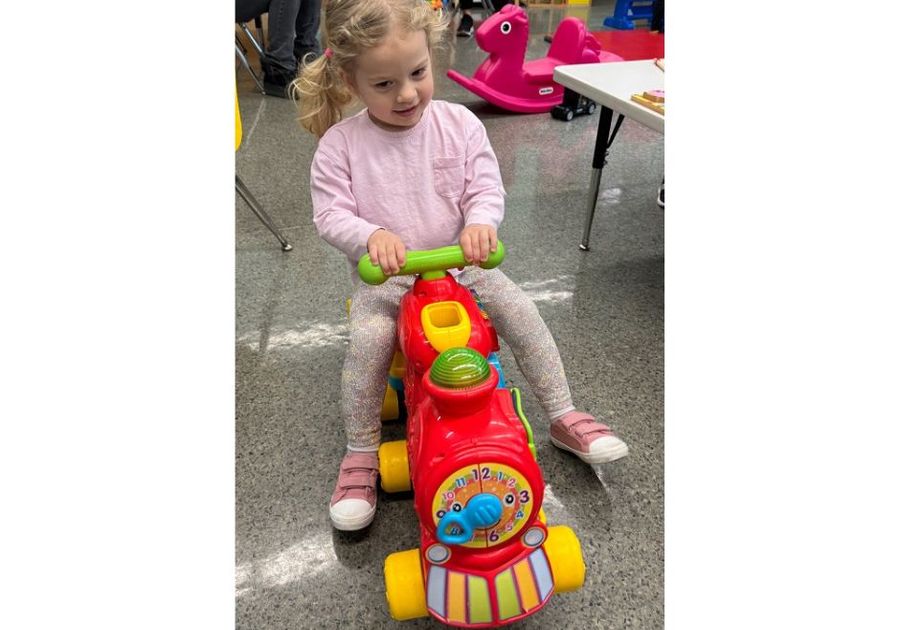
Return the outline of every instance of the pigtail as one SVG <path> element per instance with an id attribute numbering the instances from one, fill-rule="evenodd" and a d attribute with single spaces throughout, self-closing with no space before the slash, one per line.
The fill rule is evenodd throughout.
<path id="1" fill-rule="evenodd" d="M 344 107 L 352 101 L 353 97 L 341 78 L 337 65 L 327 55 L 323 55 L 304 65 L 298 77 L 292 82 L 290 91 L 292 99 L 299 108 L 299 123 L 308 131 L 320 138 L 332 126 L 342 119 Z"/>

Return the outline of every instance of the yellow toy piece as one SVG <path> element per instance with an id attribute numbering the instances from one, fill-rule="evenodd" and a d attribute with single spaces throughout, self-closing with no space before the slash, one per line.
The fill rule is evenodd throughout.
<path id="1" fill-rule="evenodd" d="M 391 616 L 396 620 L 401 621 L 427 616 L 426 596 L 422 571 L 420 554 L 418 549 L 412 549 L 390 554 L 385 560 L 384 569 L 385 590 Z"/>
<path id="2" fill-rule="evenodd" d="M 383 421 L 389 421 L 398 419 L 400 417 L 399 400 L 397 392 L 389 384 L 386 389 L 385 395 L 382 406 L 380 419 Z"/>
<path id="3" fill-rule="evenodd" d="M 424 307 L 421 312 L 421 321 L 426 338 L 434 349 L 439 353 L 450 348 L 467 346 L 471 331 L 471 323 L 467 310 L 457 301 L 444 301 L 442 302 L 435 302 Z"/>
<path id="4" fill-rule="evenodd" d="M 242 127 L 240 115 L 239 105 L 236 86 L 235 89 L 235 151 L 237 151 L 240 146 L 242 138 Z"/>
<path id="5" fill-rule="evenodd" d="M 383 442 L 378 450 L 381 484 L 382 489 L 387 493 L 409 491 L 411 487 L 406 440 Z"/>
<path id="6" fill-rule="evenodd" d="M 543 509 L 544 508 L 541 508 L 538 515 L 538 519 L 542 524 L 546 525 L 547 521 L 545 513 Z"/>
<path id="7" fill-rule="evenodd" d="M 394 354 L 389 371 L 389 375 L 402 380 L 406 374 L 406 360 L 403 354 L 398 349 Z"/>
<path id="8" fill-rule="evenodd" d="M 633 94 L 631 97 L 632 100 L 664 116 L 665 105 L 664 92 L 661 90 L 653 90 L 651 91 L 646 91 L 641 94 Z"/>
<path id="9" fill-rule="evenodd" d="M 400 418 L 400 406 L 399 397 L 396 389 L 389 382 L 387 386 L 381 412 L 381 421 L 390 421 Z M 402 381 L 406 373 L 406 359 L 398 349 L 394 354 L 388 376 Z"/>
<path id="10" fill-rule="evenodd" d="M 571 592 L 583 587 L 586 568 L 584 562 L 579 541 L 573 530 L 567 526 L 554 526 L 548 528 L 548 537 L 544 544 L 544 549 L 548 557 L 553 577 L 556 592 Z"/>

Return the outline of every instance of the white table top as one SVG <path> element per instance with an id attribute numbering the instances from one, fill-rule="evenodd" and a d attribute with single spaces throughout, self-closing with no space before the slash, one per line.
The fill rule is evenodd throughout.
<path id="1" fill-rule="evenodd" d="M 640 94 L 648 90 L 664 90 L 664 72 L 657 67 L 652 59 L 635 61 L 611 62 L 557 66 L 554 70 L 554 81 L 579 93 L 584 96 L 656 131 L 664 134 L 664 116 L 630 99 L 632 94 Z"/>

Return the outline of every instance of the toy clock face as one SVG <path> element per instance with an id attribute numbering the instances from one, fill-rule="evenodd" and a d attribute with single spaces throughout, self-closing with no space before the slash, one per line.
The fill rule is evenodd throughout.
<path id="1" fill-rule="evenodd" d="M 473 464 L 459 469 L 449 476 L 440 485 L 432 502 L 432 517 L 436 527 L 439 520 L 448 510 L 461 511 L 472 497 L 481 493 L 490 493 L 500 500 L 503 507 L 502 515 L 497 523 L 491 527 L 475 530 L 474 538 L 462 546 L 477 548 L 489 547 L 501 544 L 509 539 L 522 529 L 532 513 L 534 496 L 532 489 L 526 478 L 514 468 L 494 462 L 483 462 L 477 465 Z"/>

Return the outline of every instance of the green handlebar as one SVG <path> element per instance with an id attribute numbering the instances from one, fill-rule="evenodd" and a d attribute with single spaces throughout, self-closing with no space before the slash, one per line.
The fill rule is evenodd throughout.
<path id="1" fill-rule="evenodd" d="M 406 252 L 406 263 L 396 275 L 412 275 L 432 271 L 442 271 L 447 269 L 464 267 L 470 264 L 465 259 L 460 245 L 453 245 L 430 250 L 410 251 Z M 381 267 L 372 263 L 369 254 L 365 254 L 357 265 L 360 278 L 366 283 L 372 285 L 379 285 L 386 281 L 388 277 L 383 271 Z M 478 264 L 481 268 L 490 269 L 498 266 L 504 258 L 505 250 L 503 243 L 498 238 L 496 251 L 491 253 L 486 261 Z"/>

